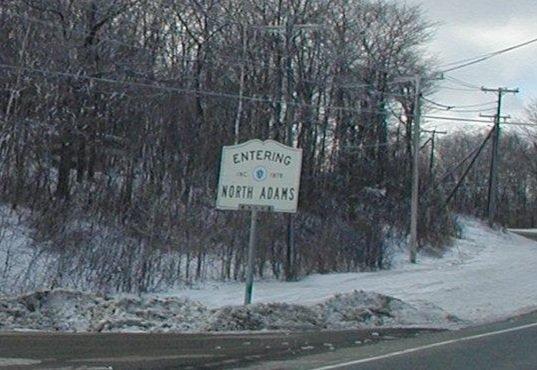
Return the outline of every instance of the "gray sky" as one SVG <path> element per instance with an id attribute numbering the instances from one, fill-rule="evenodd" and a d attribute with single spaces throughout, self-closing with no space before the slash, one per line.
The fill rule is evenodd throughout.
<path id="1" fill-rule="evenodd" d="M 434 38 L 429 47 L 430 52 L 437 56 L 441 64 L 452 62 L 505 48 L 537 37 L 537 1 L 531 0 L 406 0 L 410 4 L 421 4 L 429 21 L 438 23 Z M 477 86 L 520 88 L 520 93 L 515 96 L 509 94 L 505 96 L 502 113 L 511 115 L 515 120 L 523 120 L 523 106 L 537 96 L 537 43 L 530 45 L 448 74 Z M 443 89 L 436 94 L 428 97 L 438 102 L 449 105 L 465 105 L 488 102 L 497 99 L 491 92 L 487 94 L 477 91 L 460 91 Z M 434 115 L 448 115 L 478 118 L 479 112 L 438 112 Z M 439 85 L 456 88 L 465 88 L 444 80 Z M 428 122 L 429 128 L 434 126 L 439 122 Z M 493 111 L 487 111 L 486 114 L 493 114 Z"/>

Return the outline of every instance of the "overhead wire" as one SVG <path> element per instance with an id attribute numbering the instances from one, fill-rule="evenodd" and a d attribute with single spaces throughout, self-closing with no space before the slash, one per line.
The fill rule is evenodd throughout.
<path id="1" fill-rule="evenodd" d="M 454 174 L 454 172 L 476 153 L 481 145 L 480 143 L 480 145 L 471 150 L 463 159 L 455 163 L 452 163 L 446 166 L 447 168 L 444 172 L 440 177 L 440 182 L 444 182 L 447 178 L 448 177 Z"/>
<path id="2" fill-rule="evenodd" d="M 464 68 L 487 60 L 499 55 L 521 48 L 532 44 L 537 42 L 537 38 L 533 38 L 533 39 L 520 43 L 513 45 L 509 47 L 477 56 L 471 59 L 466 59 L 445 64 L 444 67 L 449 67 L 440 71 L 441 73 L 445 73 Z"/>
<path id="3" fill-rule="evenodd" d="M 175 89 L 175 91 L 195 93 L 203 95 L 227 97 L 240 97 L 237 95 L 219 92 L 195 90 L 180 88 L 172 88 L 168 86 L 157 86 L 145 83 L 124 81 L 71 74 L 66 72 L 31 69 L 25 67 L 24 69 L 42 73 L 51 73 L 59 75 L 68 75 L 72 77 L 85 78 L 111 83 L 118 83 L 134 85 L 142 87 L 168 89 Z M 304 106 L 305 104 L 290 101 L 280 102 L 270 99 L 255 97 L 249 97 L 241 96 L 247 100 L 260 102 L 281 103 L 291 105 L 299 105 Z M 326 106 L 326 108 L 353 111 L 362 113 L 366 112 L 387 114 L 385 111 L 375 111 L 363 109 L 358 110 L 353 108 L 344 107 Z M 134 48 L 148 50 L 147 48 L 130 44 L 117 40 L 101 36 L 98 36 L 100 40 L 111 42 Z M 426 118 L 472 122 L 486 122 L 488 121 L 465 119 L 454 117 L 446 117 L 424 116 Z M 54 24 L 30 17 L 12 13 L 7 13 L 10 15 L 27 19 L 27 20 L 55 27 L 58 27 Z M 447 75 L 447 79 L 460 84 L 469 88 L 468 90 L 477 89 L 477 86 Z M 489 54 L 497 55 L 532 43 L 537 40 L 535 39 L 515 46 Z M 455 107 L 449 106 L 426 99 L 433 104 L 455 111 Z M 389 96 L 408 96 L 406 95 L 374 90 L 369 91 L 377 91 L 385 94 Z M 516 124 L 532 126 L 534 124 L 523 123 L 507 123 L 510 124 Z M 74 30 L 72 32 L 88 35 L 88 33 Z M 14 66 L 3 64 L 3 68 L 13 68 Z M 364 84 L 362 87 L 370 86 L 377 87 L 372 84 L 370 85 Z M 455 89 L 445 86 L 440 88 Z M 351 88 L 353 87 L 337 86 L 343 88 Z M 466 112 L 463 110 L 457 110 L 460 112 Z"/>
<path id="4" fill-rule="evenodd" d="M 472 109 L 448 109 L 446 108 L 442 109 L 438 109 L 444 112 L 448 112 L 461 113 L 472 113 L 487 112 L 491 112 L 496 110 L 495 106 L 490 108 Z"/>
<path id="5" fill-rule="evenodd" d="M 387 114 L 388 111 L 375 110 L 371 109 L 358 109 L 354 108 L 329 105 L 318 106 L 313 104 L 302 103 L 244 95 L 208 90 L 198 90 L 187 88 L 174 87 L 162 85 L 157 85 L 145 82 L 125 81 L 102 77 L 98 77 L 78 74 L 69 72 L 55 71 L 44 69 L 28 67 L 21 67 L 0 63 L 0 68 L 14 70 L 19 69 L 31 72 L 47 75 L 51 75 L 59 77 L 70 77 L 78 79 L 90 80 L 119 85 L 133 86 L 152 89 L 159 89 L 165 91 L 196 95 L 237 99 L 239 98 L 244 100 L 263 103 L 272 103 L 302 107 L 319 108 L 326 110 L 330 109 L 343 111 L 347 111 L 359 113 L 366 113 Z"/>
<path id="6" fill-rule="evenodd" d="M 469 88 L 481 90 L 481 86 L 476 85 L 460 79 L 444 74 L 444 78 L 452 82 L 463 86 Z"/>
<path id="7" fill-rule="evenodd" d="M 467 88 L 457 87 L 447 86 L 437 85 L 437 87 L 444 90 L 448 90 L 462 92 L 474 93 L 477 91 L 481 91 L 481 89 Z"/>
<path id="8" fill-rule="evenodd" d="M 495 128 L 494 128 L 492 129 L 491 129 L 475 155 L 472 159 L 467 168 L 464 172 L 454 188 L 450 193 L 446 199 L 444 203 L 445 206 L 447 206 L 452 198 L 456 193 L 472 167 L 481 153 L 483 149 L 495 130 Z"/>
<path id="9" fill-rule="evenodd" d="M 170 92 L 176 92 L 188 94 L 237 99 L 238 98 L 254 102 L 277 104 L 285 104 L 293 106 L 314 108 L 317 109 L 346 111 L 364 114 L 365 113 L 386 114 L 391 113 L 387 110 L 357 109 L 356 108 L 328 105 L 318 106 L 313 104 L 301 103 L 265 98 L 254 96 L 250 96 L 207 90 L 198 90 L 187 88 L 174 87 L 161 85 L 156 85 L 151 83 L 130 81 L 125 81 L 108 78 L 83 75 L 74 73 L 27 67 L 21 67 L 13 65 L 4 64 L 0 64 L 0 68 L 14 70 L 19 69 L 41 74 L 58 76 L 63 77 L 72 77 L 78 79 L 90 80 L 119 85 L 133 86 L 152 89 L 157 89 Z M 491 123 L 490 121 L 460 117 L 452 117 L 429 115 L 422 115 L 423 118 L 452 121 L 453 122 Z M 512 125 L 537 127 L 537 124 L 533 124 L 528 122 L 507 122 L 502 125 Z M 406 116 L 413 116 L 411 113 Z"/>
<path id="10" fill-rule="evenodd" d="M 451 121 L 454 123 L 458 122 L 477 123 L 481 123 L 494 124 L 489 120 L 484 120 L 468 118 L 460 117 L 432 116 L 434 115 L 423 115 L 420 117 L 427 118 L 437 120 L 442 120 Z M 502 125 L 513 126 L 524 126 L 537 127 L 537 124 L 532 123 L 528 122 L 502 122 Z"/>
<path id="11" fill-rule="evenodd" d="M 483 103 L 472 104 L 468 105 L 451 105 L 440 103 L 437 102 L 425 97 L 422 97 L 422 99 L 432 104 L 441 108 L 445 108 L 447 110 L 452 110 L 468 108 L 482 107 L 489 106 L 493 104 L 495 105 L 497 101 L 491 101 Z"/>
<path id="12" fill-rule="evenodd" d="M 467 173 L 479 155 L 484 146 L 491 136 L 494 129 L 488 131 L 488 133 L 483 143 L 469 152 L 462 160 L 449 164 L 443 174 L 439 177 L 439 181 L 437 181 L 436 185 L 428 187 L 425 191 L 425 193 L 429 193 L 437 190 L 440 184 L 444 183 L 449 176 L 453 176 L 456 170 L 460 168 L 465 162 L 473 156 L 472 162 L 469 166 L 465 172 Z M 455 193 L 458 188 L 458 184 L 452 192 Z M 444 206 L 446 206 L 448 202 L 444 202 Z M 463 176 L 459 182 L 460 183 L 464 178 Z"/>

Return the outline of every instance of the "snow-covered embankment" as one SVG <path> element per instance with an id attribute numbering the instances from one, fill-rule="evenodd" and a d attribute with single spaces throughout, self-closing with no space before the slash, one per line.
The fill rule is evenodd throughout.
<path id="1" fill-rule="evenodd" d="M 537 243 L 514 234 L 491 230 L 475 219 L 463 219 L 464 234 L 441 259 L 420 255 L 417 265 L 408 264 L 404 254 L 395 257 L 394 269 L 379 272 L 314 275 L 297 282 L 263 281 L 255 283 L 254 304 L 247 307 L 241 306 L 244 286 L 239 283 L 212 283 L 192 289 L 174 290 L 139 297 L 120 295 L 107 296 L 68 290 L 39 291 L 24 295 L 0 299 L 0 330 L 46 330 L 115 332 L 119 331 L 174 332 L 269 330 L 327 329 L 388 326 L 451 328 L 490 321 L 537 309 L 537 285 L 535 281 L 537 261 Z"/>

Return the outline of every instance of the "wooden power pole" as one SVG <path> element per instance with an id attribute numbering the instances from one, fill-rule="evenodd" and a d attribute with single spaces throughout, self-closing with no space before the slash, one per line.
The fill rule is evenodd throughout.
<path id="1" fill-rule="evenodd" d="M 414 126 L 413 131 L 413 153 L 412 176 L 411 203 L 411 219 L 410 242 L 410 254 L 409 258 L 411 263 L 416 263 L 416 259 L 418 247 L 418 217 L 419 195 L 419 170 L 420 134 L 421 92 L 421 76 L 417 74 L 414 81 L 415 85 L 415 92 L 414 113 L 413 122 Z"/>
<path id="2" fill-rule="evenodd" d="M 498 94 L 497 109 L 496 115 L 494 115 L 494 126 L 491 158 L 488 190 L 487 211 L 487 215 L 489 226 L 493 225 L 496 217 L 497 207 L 498 176 L 497 172 L 499 161 L 499 151 L 500 129 L 500 122 L 502 118 L 501 114 L 502 98 L 505 93 L 513 93 L 515 94 L 519 92 L 518 88 L 514 89 L 502 88 L 488 88 L 482 87 L 482 91 L 487 92 L 494 92 Z"/>
<path id="3" fill-rule="evenodd" d="M 429 179 L 432 179 L 433 171 L 434 167 L 435 151 L 435 143 L 436 135 L 443 135 L 447 134 L 447 131 L 439 131 L 435 129 L 431 130 L 422 130 L 422 132 L 431 134 L 431 140 L 430 138 L 431 144 L 430 154 L 429 165 Z"/>

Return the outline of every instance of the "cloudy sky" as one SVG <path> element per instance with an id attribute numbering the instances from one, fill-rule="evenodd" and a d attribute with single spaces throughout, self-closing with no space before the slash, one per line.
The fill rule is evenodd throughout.
<path id="1" fill-rule="evenodd" d="M 422 4 L 426 17 L 429 21 L 437 23 L 435 36 L 430 45 L 430 51 L 439 58 L 441 64 L 453 62 L 498 50 L 526 41 L 537 38 L 537 0 L 406 0 L 410 4 Z M 514 120 L 524 120 L 523 106 L 537 97 L 537 42 L 527 46 L 448 74 L 475 86 L 519 88 L 521 92 L 515 96 L 511 94 L 505 96 L 502 113 L 512 115 Z M 427 97 L 440 103 L 448 105 L 469 105 L 490 102 L 497 98 L 493 93 L 486 94 L 477 90 L 470 91 L 456 82 L 446 80 L 439 83 L 443 87 L 438 93 Z M 436 111 L 434 115 L 448 115 L 478 118 L 479 112 L 446 112 Z M 429 119 L 427 125 L 432 127 L 439 123 Z M 484 114 L 495 114 L 490 109 Z M 485 109 L 495 107 L 488 104 Z"/>

